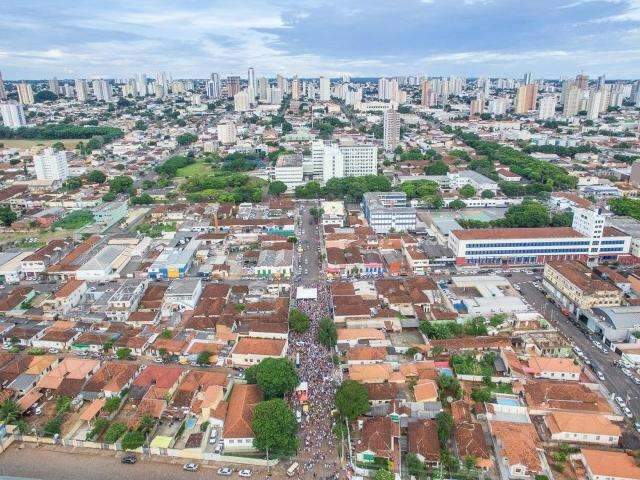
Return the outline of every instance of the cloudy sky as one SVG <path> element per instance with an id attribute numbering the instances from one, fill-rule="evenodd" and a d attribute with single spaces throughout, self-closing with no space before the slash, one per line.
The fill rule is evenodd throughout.
<path id="1" fill-rule="evenodd" d="M 0 69 L 7 80 L 21 79 L 130 76 L 136 73 L 165 71 L 175 77 L 206 77 L 211 72 L 246 75 L 247 67 L 254 66 L 257 76 L 277 74 L 308 76 L 349 74 L 356 76 L 401 75 L 519 76 L 530 70 L 535 78 L 569 76 L 583 71 L 591 75 L 606 73 L 608 78 L 640 78 L 640 0 L 207 0 L 3 0 L 0 21 Z"/>

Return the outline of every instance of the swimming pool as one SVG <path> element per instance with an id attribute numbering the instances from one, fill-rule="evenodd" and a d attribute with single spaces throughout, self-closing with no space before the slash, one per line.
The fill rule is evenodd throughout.
<path id="1" fill-rule="evenodd" d="M 188 429 L 193 429 L 195 426 L 197 422 L 197 419 L 194 417 L 189 417 L 185 422 L 185 427 Z"/>

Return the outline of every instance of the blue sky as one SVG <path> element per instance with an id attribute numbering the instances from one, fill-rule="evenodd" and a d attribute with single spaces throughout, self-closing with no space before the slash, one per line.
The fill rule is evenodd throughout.
<path id="1" fill-rule="evenodd" d="M 23 79 L 87 77 L 126 77 L 142 71 L 151 74 L 163 70 L 176 77 L 205 77 L 211 72 L 246 75 L 247 67 L 254 66 L 258 76 L 277 74 L 308 76 L 349 74 L 356 76 L 401 75 L 519 76 L 530 70 L 536 78 L 570 76 L 583 71 L 591 75 L 606 73 L 608 78 L 640 78 L 640 0 L 285 0 L 267 1 L 245 0 L 98 0 L 4 0 L 0 17 L 0 69 L 5 79 Z"/>

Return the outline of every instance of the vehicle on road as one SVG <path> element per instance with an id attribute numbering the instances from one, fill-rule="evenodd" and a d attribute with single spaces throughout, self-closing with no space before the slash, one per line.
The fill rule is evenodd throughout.
<path id="1" fill-rule="evenodd" d="M 604 381 L 605 379 L 605 378 L 602 372 L 601 371 L 597 371 L 596 373 L 598 378 L 600 379 L 598 380 Z"/>
<path id="2" fill-rule="evenodd" d="M 187 471 L 194 472 L 198 471 L 199 467 L 199 464 L 190 462 L 183 465 L 183 470 Z"/>
<path id="3" fill-rule="evenodd" d="M 634 425 L 636 431 L 640 433 L 640 423 L 638 422 L 637 421 Z"/>
<path id="4" fill-rule="evenodd" d="M 231 468 L 227 467 L 222 467 L 217 470 L 217 474 L 223 476 L 231 476 L 233 471 Z"/>
<path id="5" fill-rule="evenodd" d="M 630 419 L 633 418 L 633 415 L 629 408 L 625 406 L 623 409 L 625 416 Z"/>
<path id="6" fill-rule="evenodd" d="M 238 472 L 238 476 L 247 478 L 251 477 L 252 473 L 250 469 L 243 469 Z"/>
<path id="7" fill-rule="evenodd" d="M 121 459 L 121 463 L 124 464 L 134 464 L 137 462 L 137 458 L 136 456 L 132 454 L 130 454 L 123 456 Z"/>
<path id="8" fill-rule="evenodd" d="M 293 462 L 287 470 L 287 476 L 291 477 L 294 476 L 295 472 L 298 470 L 299 466 L 298 462 Z"/>

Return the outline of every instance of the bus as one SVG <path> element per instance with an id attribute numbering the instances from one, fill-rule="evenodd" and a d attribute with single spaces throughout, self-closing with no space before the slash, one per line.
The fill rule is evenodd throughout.
<path id="1" fill-rule="evenodd" d="M 295 462 L 291 464 L 291 465 L 287 470 L 287 476 L 290 477 L 294 476 L 294 475 L 297 470 L 299 466 L 298 462 Z"/>

